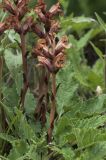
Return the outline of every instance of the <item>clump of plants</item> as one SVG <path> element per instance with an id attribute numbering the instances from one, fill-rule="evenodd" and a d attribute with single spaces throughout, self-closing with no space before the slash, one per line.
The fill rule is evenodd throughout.
<path id="1" fill-rule="evenodd" d="M 50 115 L 50 124 L 47 133 L 47 141 L 48 143 L 52 141 L 52 134 L 54 126 L 54 122 L 56 117 L 56 94 L 57 90 L 56 81 L 56 75 L 61 68 L 63 68 L 66 60 L 65 49 L 70 47 L 68 45 L 68 40 L 67 36 L 58 37 L 57 33 L 59 32 L 60 27 L 58 19 L 57 20 L 56 16 L 63 13 L 62 12 L 59 2 L 51 7 L 48 11 L 47 6 L 45 2 L 42 0 L 38 0 L 38 1 L 32 12 L 37 15 L 37 19 L 35 20 L 33 16 L 28 15 L 31 11 L 28 7 L 29 0 L 21 0 L 12 2 L 8 0 L 4 0 L 1 4 L 1 6 L 4 12 L 8 12 L 8 15 L 3 22 L 0 23 L 0 32 L 1 36 L 6 30 L 13 30 L 18 34 L 20 38 L 20 42 L 18 42 L 18 45 L 21 51 L 22 57 L 23 86 L 20 92 L 19 101 L 19 108 L 23 113 L 24 115 L 25 111 L 25 110 L 24 106 L 26 94 L 27 94 L 28 88 L 30 89 L 28 75 L 29 70 L 28 65 L 27 41 L 26 37 L 29 32 L 32 32 L 38 36 L 38 37 L 34 46 L 32 46 L 31 56 L 34 57 L 35 61 L 37 61 L 37 63 L 35 67 L 41 75 L 40 75 L 36 90 L 36 93 L 33 94 L 36 100 L 35 113 L 34 112 L 35 120 L 35 124 L 38 119 L 41 123 L 43 128 L 45 126 L 46 120 L 46 114 L 49 113 Z M 5 131 L 9 130 L 8 129 L 8 123 Z M 5 117 L 3 117 L 5 122 Z M 2 56 L 1 59 L 3 58 Z"/>
<path id="2" fill-rule="evenodd" d="M 0 6 L 1 13 L 0 14 L 0 41 L 1 39 L 0 48 L 0 158 L 4 160 L 63 160 L 104 160 L 106 157 L 106 131 L 105 126 L 106 118 L 105 114 L 106 110 L 106 97 L 104 84 L 105 80 L 103 71 L 105 67 L 105 59 L 103 54 L 96 45 L 88 41 L 93 41 L 93 38 L 104 32 L 105 24 L 98 15 L 99 25 L 96 20 L 83 16 L 74 18 L 72 14 L 68 17 L 64 17 L 62 7 L 67 8 L 67 2 L 61 1 L 54 4 L 48 9 L 48 6 L 44 0 L 38 0 L 33 6 L 31 0 L 3 0 Z M 87 61 L 86 54 L 88 46 L 92 48 L 92 52 L 96 52 L 97 56 L 91 67 Z"/>

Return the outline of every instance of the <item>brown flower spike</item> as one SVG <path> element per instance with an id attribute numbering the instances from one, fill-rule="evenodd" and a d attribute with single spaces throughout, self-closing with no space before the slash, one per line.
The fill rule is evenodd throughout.
<path id="1" fill-rule="evenodd" d="M 67 35 L 62 37 L 63 38 L 58 39 L 57 34 L 60 28 L 59 21 L 56 20 L 55 17 L 58 14 L 62 12 L 61 9 L 60 4 L 59 2 L 51 7 L 48 12 L 46 9 L 46 7 L 47 7 L 43 0 L 39 0 L 34 10 L 38 16 L 39 21 L 37 22 L 39 23 L 37 23 L 32 26 L 32 30 L 37 34 L 39 38 L 33 50 L 33 54 L 35 58 L 36 56 L 38 60 L 38 66 L 41 66 L 47 70 L 50 75 L 50 77 L 52 81 L 52 90 L 51 101 L 50 120 L 50 126 L 48 130 L 47 139 L 48 139 L 48 143 L 51 142 L 52 138 L 52 132 L 54 127 L 54 123 L 56 110 L 56 74 L 64 65 L 66 60 L 65 49 L 69 48 Z M 40 102 L 42 106 L 43 99 Z M 42 26 L 44 26 L 43 29 L 42 28 L 41 30 Z M 38 105 L 37 109 L 38 111 L 38 107 L 39 107 Z M 39 22 L 42 22 L 42 24 L 40 23 Z M 36 27 L 39 26 L 38 28 Z M 47 90 L 46 92 L 48 92 Z"/>
<path id="2" fill-rule="evenodd" d="M 5 20 L 5 22 L 1 23 L 0 24 L 0 34 L 2 34 L 5 30 L 9 29 L 13 29 L 20 35 L 21 43 L 20 45 L 19 43 L 20 48 L 22 52 L 23 69 L 23 87 L 21 91 L 20 98 L 20 106 L 23 111 L 24 109 L 24 105 L 25 97 L 27 92 L 28 86 L 28 77 L 27 79 L 28 71 L 27 63 L 26 44 L 26 40 L 25 36 L 27 33 L 27 32 L 31 31 L 31 26 L 33 26 L 33 18 L 31 17 L 24 18 L 26 13 L 28 12 L 28 4 L 29 0 L 16 0 L 14 3 L 9 0 L 3 0 L 1 5 L 3 9 L 9 13 L 9 15 Z"/>
<path id="3" fill-rule="evenodd" d="M 37 100 L 37 105 L 35 111 L 35 118 L 40 120 L 42 124 L 42 126 L 44 126 L 46 121 L 46 112 L 47 114 L 49 104 L 51 104 L 50 113 L 50 124 L 49 128 L 47 132 L 47 139 L 48 143 L 52 141 L 52 133 L 53 131 L 56 112 L 56 75 L 60 69 L 64 66 L 66 59 L 65 51 L 68 47 L 69 48 L 67 36 L 63 36 L 60 38 L 57 37 L 57 33 L 59 32 L 60 26 L 59 21 L 55 17 L 61 13 L 62 13 L 61 7 L 59 2 L 51 7 L 48 11 L 47 6 L 44 0 L 38 0 L 37 4 L 34 9 L 35 14 L 39 15 L 38 16 L 35 22 L 32 17 L 26 17 L 25 15 L 29 12 L 28 5 L 29 0 L 14 0 L 14 3 L 9 0 L 3 0 L 2 4 L 1 5 L 4 11 L 7 11 L 9 14 L 5 21 L 0 23 L 0 35 L 4 33 L 5 30 L 10 29 L 14 29 L 20 36 L 21 43 L 19 45 L 22 52 L 23 70 L 23 87 L 21 91 L 20 98 L 20 106 L 23 111 L 24 109 L 24 103 L 26 94 L 29 86 L 28 75 L 27 55 L 26 44 L 26 34 L 30 31 L 34 33 L 38 36 L 38 39 L 34 47 L 32 52 L 34 57 L 37 58 L 38 62 L 37 67 L 40 67 L 39 68 L 41 75 L 39 79 L 38 87 Z M 51 83 L 51 94 L 49 91 L 49 87 Z"/>

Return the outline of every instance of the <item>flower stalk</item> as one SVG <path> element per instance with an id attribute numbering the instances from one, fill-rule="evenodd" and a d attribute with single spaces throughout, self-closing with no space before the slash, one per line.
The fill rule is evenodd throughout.
<path id="1" fill-rule="evenodd" d="M 52 134 L 54 126 L 54 123 L 56 111 L 56 74 L 52 73 L 51 77 L 52 81 L 52 91 L 51 104 L 50 118 L 50 126 L 48 130 L 47 137 L 48 142 L 49 144 L 52 140 Z"/>
<path id="2" fill-rule="evenodd" d="M 61 7 L 59 2 L 55 4 L 48 10 L 47 11 L 47 6 L 44 0 L 38 0 L 37 4 L 33 10 L 38 17 L 37 16 L 36 22 L 33 17 L 29 16 L 30 17 L 24 16 L 29 12 L 28 5 L 28 1 L 30 0 L 14 0 L 14 4 L 9 0 L 3 0 L 2 7 L 5 11 L 9 12 L 9 16 L 7 17 L 5 21 L 0 23 L 0 34 L 2 34 L 5 30 L 10 29 L 14 29 L 15 32 L 19 34 L 21 42 L 19 44 L 22 54 L 23 77 L 23 86 L 21 90 L 20 97 L 20 101 L 19 105 L 21 110 L 24 111 L 24 104 L 27 91 L 29 87 L 28 69 L 27 60 L 26 38 L 27 33 L 31 31 L 31 32 L 35 33 L 38 37 L 37 41 L 35 45 L 32 50 L 32 56 L 36 59 L 37 63 L 36 68 L 39 72 L 39 81 L 37 85 L 38 86 L 37 90 L 37 94 L 33 96 L 38 99 L 37 100 L 37 104 L 35 108 L 35 112 L 34 115 L 36 120 L 40 120 L 43 127 L 45 126 L 47 112 L 49 113 L 50 117 L 50 124 L 47 133 L 48 144 L 52 141 L 52 138 L 54 126 L 56 111 L 56 76 L 59 70 L 64 67 L 64 66 L 66 59 L 65 50 L 69 47 L 68 43 L 68 39 L 66 35 L 59 38 L 57 34 L 60 30 L 60 26 L 59 22 L 55 17 L 61 13 L 62 13 Z M 51 83 L 51 88 L 50 86 Z"/>
<path id="3" fill-rule="evenodd" d="M 27 62 L 26 46 L 25 35 L 23 33 L 20 35 L 21 41 L 21 45 L 22 55 L 23 69 L 23 87 L 21 91 L 21 93 L 20 106 L 21 110 L 24 110 L 23 106 L 24 107 L 25 96 L 28 88 L 28 81 L 27 74 L 28 76 Z"/>
<path id="4" fill-rule="evenodd" d="M 51 101 L 49 104 L 51 104 L 50 113 L 50 125 L 47 132 L 47 140 L 49 144 L 52 140 L 52 137 L 54 125 L 56 110 L 56 75 L 60 69 L 64 67 L 64 65 L 66 58 L 65 53 L 65 49 L 69 48 L 68 44 L 68 40 L 67 36 L 63 36 L 63 37 L 59 39 L 57 36 L 58 31 L 59 33 L 60 26 L 58 21 L 56 19 L 55 21 L 55 16 L 61 13 L 62 12 L 61 9 L 60 4 L 59 2 L 51 7 L 47 12 L 46 8 L 47 6 L 43 0 L 42 1 L 38 0 L 38 2 L 35 8 L 35 11 L 38 16 L 39 21 L 35 23 L 32 27 L 34 33 L 35 32 L 38 36 L 39 37 L 37 42 L 33 50 L 33 56 L 37 58 L 38 62 L 37 66 L 42 68 L 47 71 L 47 72 L 50 76 L 47 78 L 46 78 L 48 82 L 52 81 L 51 82 L 51 89 L 50 91 L 49 84 L 49 83 L 46 83 L 45 78 L 45 77 L 43 74 L 41 77 L 43 76 L 43 81 L 44 82 L 40 83 L 40 88 L 45 88 L 45 82 L 46 84 L 46 94 L 41 94 L 40 91 L 43 93 L 42 89 L 39 90 L 38 104 L 35 110 L 35 115 L 37 114 L 40 116 L 35 116 L 39 118 L 42 114 L 41 110 L 42 106 L 46 108 L 46 112 L 48 111 L 47 108 L 48 108 L 47 104 L 49 103 L 44 103 L 44 101 L 49 92 L 51 91 L 51 98 L 49 94 Z M 46 114 L 44 111 L 43 116 L 46 117 Z M 40 20 L 40 24 L 39 22 Z M 42 28 L 43 26 L 43 30 Z"/>

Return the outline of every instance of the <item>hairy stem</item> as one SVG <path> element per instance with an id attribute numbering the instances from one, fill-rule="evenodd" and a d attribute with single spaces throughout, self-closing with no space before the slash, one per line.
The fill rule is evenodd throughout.
<path id="1" fill-rule="evenodd" d="M 24 110 L 24 106 L 25 98 L 27 92 L 28 86 L 28 81 L 27 74 L 28 76 L 27 72 L 28 73 L 27 69 L 28 71 L 27 66 L 27 61 L 26 46 L 25 35 L 23 34 L 20 35 L 21 41 L 21 45 L 22 55 L 23 69 L 23 89 L 22 87 L 20 98 L 21 96 L 20 103 L 20 107 L 23 111 Z"/>
<path id="2" fill-rule="evenodd" d="M 48 130 L 48 143 L 50 143 L 52 139 L 52 134 L 54 126 L 55 115 L 56 111 L 56 74 L 54 73 L 52 73 L 51 77 L 52 75 L 52 92 L 51 105 L 50 118 L 50 128 Z"/>

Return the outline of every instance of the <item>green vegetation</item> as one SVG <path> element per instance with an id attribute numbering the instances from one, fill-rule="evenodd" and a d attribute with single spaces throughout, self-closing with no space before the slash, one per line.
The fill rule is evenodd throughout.
<path id="1" fill-rule="evenodd" d="M 3 0 L 2 7 L 4 7 L 5 12 L 0 8 L 0 159 L 3 160 L 106 160 L 106 50 L 106 30 L 105 15 L 101 18 L 101 14 L 95 13 L 93 18 L 85 16 L 74 16 L 69 10 L 69 3 L 71 7 L 73 1 L 68 1 L 60 0 L 65 16 L 62 16 L 60 6 L 55 5 L 53 9 L 56 9 L 56 16 L 54 16 L 54 10 L 48 13 L 47 15 L 46 23 L 44 18 L 40 17 L 39 6 L 42 6 L 43 1 L 32 1 L 28 3 L 29 12 L 25 10 L 27 8 L 21 8 L 21 11 L 25 11 L 25 13 L 21 12 L 18 16 L 18 22 L 10 18 L 11 14 L 17 16 L 10 4 L 16 7 L 19 2 L 14 0 L 15 5 L 13 5 L 13 1 Z M 59 53 L 52 58 L 45 54 L 53 50 L 57 51 L 55 45 L 48 40 L 55 41 L 56 45 L 60 42 L 62 42 L 63 48 L 59 48 Z M 87 6 L 80 0 L 79 3 L 85 11 L 85 15 L 92 15 L 92 13 L 88 13 L 90 7 Z M 51 19 L 60 23 L 59 27 L 57 22 L 55 30 L 50 23 Z M 56 1 L 47 2 L 48 8 L 53 5 Z M 26 7 L 26 1 L 20 1 L 20 5 Z M 64 64 L 58 64 L 58 54 L 60 57 L 60 62 L 65 60 Z M 40 58 L 42 57 L 46 59 L 39 59 L 39 54 L 43 53 Z M 93 2 L 91 2 L 86 0 L 90 6 Z M 65 35 L 65 41 L 60 40 Z M 61 56 L 60 55 L 67 57 L 61 60 Z M 16 25 L 21 25 L 21 30 Z M 101 1 L 101 5 L 105 3 L 105 1 Z M 43 14 L 45 15 L 45 9 L 43 8 Z M 42 40 L 46 39 L 46 45 Z M 54 33 L 50 32 L 51 27 Z M 37 22 L 38 28 L 35 30 Z M 40 44 L 40 52 L 38 55 L 39 48 Z M 7 8 L 9 4 L 11 8 Z M 41 51 L 45 48 L 45 52 Z M 45 38 L 45 31 L 47 35 Z M 36 4 L 40 4 L 35 7 Z M 59 12 L 60 14 L 58 19 Z"/>

